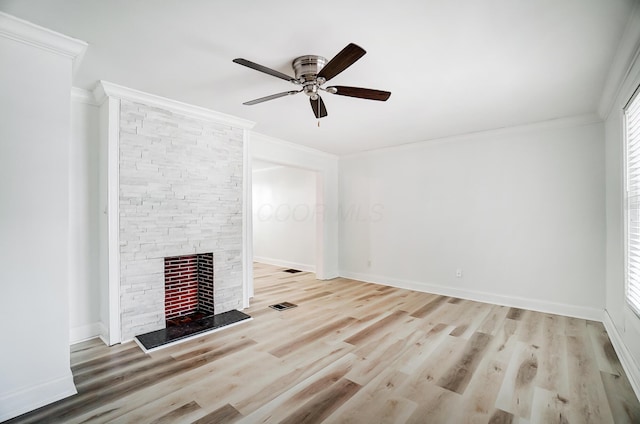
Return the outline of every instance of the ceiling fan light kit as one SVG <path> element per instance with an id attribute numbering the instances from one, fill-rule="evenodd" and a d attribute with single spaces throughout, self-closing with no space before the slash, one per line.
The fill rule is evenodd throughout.
<path id="1" fill-rule="evenodd" d="M 301 90 L 292 90 L 263 97 L 243 103 L 245 105 L 252 105 L 302 92 L 309 97 L 311 106 L 316 118 L 321 118 L 327 116 L 327 111 L 319 92 L 323 91 L 328 93 L 371 100 L 385 101 L 391 96 L 390 92 L 365 88 L 344 86 L 336 86 L 322 87 L 325 83 L 349 67 L 364 55 L 366 51 L 355 44 L 351 43 L 329 61 L 324 57 L 315 55 L 306 55 L 295 58 L 292 63 L 295 77 L 277 71 L 242 58 L 233 59 L 233 62 L 287 81 L 300 86 Z"/>

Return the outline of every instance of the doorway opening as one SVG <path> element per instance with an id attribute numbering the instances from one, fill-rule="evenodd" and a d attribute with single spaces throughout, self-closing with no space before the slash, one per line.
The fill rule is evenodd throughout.
<path id="1" fill-rule="evenodd" d="M 253 159 L 252 164 L 252 209 L 253 257 L 254 261 L 308 272 L 318 272 L 322 262 L 321 248 L 319 243 L 322 239 L 323 220 L 321 182 L 321 174 L 313 170 L 267 161 Z"/>

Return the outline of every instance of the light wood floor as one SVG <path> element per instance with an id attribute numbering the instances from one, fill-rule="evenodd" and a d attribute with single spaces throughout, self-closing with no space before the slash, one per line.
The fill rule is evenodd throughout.
<path id="1" fill-rule="evenodd" d="M 255 264 L 255 298 L 249 312 L 253 321 L 146 355 L 133 343 L 106 348 L 98 339 L 72 346 L 72 368 L 79 394 L 10 422 L 121 423 L 305 423 L 309 422 L 356 423 L 640 423 L 640 407 L 604 329 L 600 323 L 340 279 L 317 281 L 311 273 L 287 274 L 281 268 Z M 274 311 L 267 306 L 287 300 L 300 306 L 286 311 Z"/>

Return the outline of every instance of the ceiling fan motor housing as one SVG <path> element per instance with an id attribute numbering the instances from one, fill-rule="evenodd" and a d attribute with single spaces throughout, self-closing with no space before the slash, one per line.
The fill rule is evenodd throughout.
<path id="1" fill-rule="evenodd" d="M 295 72 L 295 78 L 302 83 L 306 82 L 315 81 L 318 74 L 328 61 L 327 59 L 321 56 L 311 55 L 306 55 L 294 59 L 292 66 Z"/>

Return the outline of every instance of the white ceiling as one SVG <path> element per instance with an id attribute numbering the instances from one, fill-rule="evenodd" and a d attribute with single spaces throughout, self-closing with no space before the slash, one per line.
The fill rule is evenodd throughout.
<path id="1" fill-rule="evenodd" d="M 338 155 L 448 136 L 595 112 L 603 90 L 608 71 L 635 0 L 452 0 L 349 1 L 326 0 L 318 3 L 285 1 L 139 0 L 0 0 L 0 10 L 90 43 L 73 85 L 91 90 L 99 79 L 256 121 L 255 131 Z M 316 53 L 329 59 L 351 41 L 368 50 L 366 55 L 327 85 L 349 85 L 387 90 L 393 93 L 387 103 L 323 94 L 329 116 L 317 123 L 306 96 L 299 94 L 252 106 L 242 106 L 243 101 L 297 88 L 290 83 L 232 63 L 233 58 L 241 57 L 292 75 L 290 63 L 297 56 Z"/>

